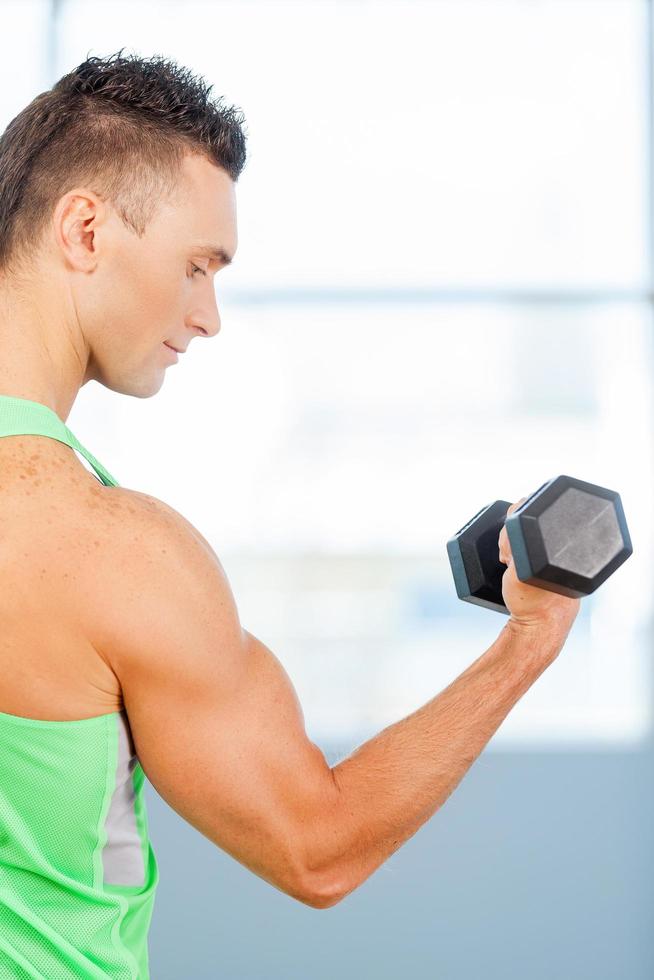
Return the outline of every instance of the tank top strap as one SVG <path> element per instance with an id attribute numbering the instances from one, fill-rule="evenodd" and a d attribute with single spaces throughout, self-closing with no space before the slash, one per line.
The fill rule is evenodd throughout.
<path id="1" fill-rule="evenodd" d="M 106 469 L 79 441 L 67 426 L 51 408 L 38 402 L 6 395 L 0 395 L 0 437 L 15 435 L 41 435 L 53 438 L 68 445 L 82 454 L 97 473 L 103 484 L 110 486 L 119 486 L 118 482 Z"/>

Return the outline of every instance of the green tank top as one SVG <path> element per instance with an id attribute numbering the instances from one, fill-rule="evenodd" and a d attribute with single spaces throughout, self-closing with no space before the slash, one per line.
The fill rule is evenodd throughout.
<path id="1" fill-rule="evenodd" d="M 37 978 L 41 980 L 149 980 L 147 937 L 159 873 L 149 834 L 143 787 L 145 776 L 136 755 L 127 716 L 124 710 L 75 721 L 36 720 L 0 712 L 0 978 Z M 84 448 L 52 409 L 37 402 L 0 395 L 0 437 L 33 433 L 56 439 L 81 452 L 105 485 L 119 485 L 104 467 Z"/>

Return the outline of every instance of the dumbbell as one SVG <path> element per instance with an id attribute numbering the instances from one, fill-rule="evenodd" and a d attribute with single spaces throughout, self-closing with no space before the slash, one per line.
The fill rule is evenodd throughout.
<path id="1" fill-rule="evenodd" d="M 620 497 L 617 492 L 565 475 L 558 475 L 544 484 L 530 496 L 507 518 L 510 502 L 499 500 L 484 507 L 446 543 L 458 598 L 509 615 L 502 594 L 502 578 L 507 566 L 499 561 L 499 536 L 505 524 L 517 576 L 520 581 L 569 597 L 579 598 L 593 593 L 633 552 L 631 541 Z"/>

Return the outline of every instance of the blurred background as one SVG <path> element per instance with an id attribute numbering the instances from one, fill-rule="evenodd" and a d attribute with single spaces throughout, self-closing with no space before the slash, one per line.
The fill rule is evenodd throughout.
<path id="1" fill-rule="evenodd" d="M 500 497 L 515 502 L 561 472 L 614 489 L 621 494 L 635 549 L 631 559 L 584 603 L 562 654 L 515 707 L 449 801 L 359 889 L 331 910 L 317 912 L 274 890 L 191 828 L 146 785 L 150 829 L 161 873 L 150 936 L 152 980 L 329 980 L 343 978 L 470 980 L 643 980 L 654 976 L 653 488 L 654 466 L 654 209 L 653 202 L 654 42 L 651 0 L 238 0 L 234 2 L 3 0 L 0 71 L 0 131 L 38 93 L 87 57 L 125 48 L 141 55 L 163 54 L 199 73 L 247 116 L 248 163 L 237 185 L 239 253 L 215 281 L 223 329 L 212 344 L 192 346 L 153 400 L 127 399 L 96 384 L 84 386 L 66 424 L 122 485 L 153 494 L 182 512 L 211 541 L 231 581 L 243 626 L 263 640 L 284 663 L 302 702 L 308 733 L 333 765 L 369 737 L 431 699 L 492 645 L 507 618 L 456 598 L 444 542 L 485 505 Z"/>

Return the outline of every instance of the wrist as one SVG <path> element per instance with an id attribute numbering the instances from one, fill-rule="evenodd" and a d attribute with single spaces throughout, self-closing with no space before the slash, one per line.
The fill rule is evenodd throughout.
<path id="1" fill-rule="evenodd" d="M 571 628 L 573 620 L 549 616 L 545 618 L 526 620 L 511 616 L 507 622 L 506 627 L 512 635 L 541 649 L 545 655 L 556 657 L 563 646 Z"/>

